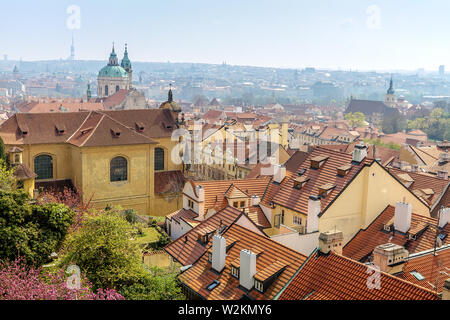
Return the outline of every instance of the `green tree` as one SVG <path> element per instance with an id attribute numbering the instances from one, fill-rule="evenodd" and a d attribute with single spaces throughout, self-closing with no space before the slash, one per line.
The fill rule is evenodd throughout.
<path id="1" fill-rule="evenodd" d="M 175 275 L 156 268 L 147 270 L 142 263 L 142 252 L 136 243 L 137 229 L 117 210 L 108 210 L 96 216 L 87 217 L 82 226 L 74 233 L 68 236 L 64 245 L 64 254 L 60 265 L 65 266 L 72 264 L 78 265 L 95 288 L 110 288 L 118 290 L 126 299 L 141 300 L 168 299 L 179 299 L 183 298 L 180 287 Z"/>
<path id="2" fill-rule="evenodd" d="M 4 160 L 6 164 L 8 161 L 7 156 L 4 143 L 2 138 L 0 136 L 0 160 Z"/>
<path id="3" fill-rule="evenodd" d="M 49 261 L 49 257 L 52 252 L 58 251 L 67 233 L 69 227 L 73 221 L 74 213 L 66 206 L 59 204 L 35 205 L 30 206 L 28 196 L 24 191 L 20 190 L 8 191 L 0 190 L 0 259 L 13 260 L 21 256 L 27 264 L 39 266 Z"/>
<path id="4" fill-rule="evenodd" d="M 136 236 L 135 230 L 129 222 L 123 217 L 115 211 L 109 211 L 96 216 L 88 217 L 84 222 L 83 226 L 76 232 L 68 236 L 64 245 L 65 253 L 61 263 L 65 265 L 74 264 L 79 266 L 93 284 L 94 288 L 114 288 L 133 283 L 140 277 L 142 270 L 142 266 L 141 262 L 142 256 L 139 248 L 131 239 Z"/>
<path id="5" fill-rule="evenodd" d="M 345 119 L 350 123 L 351 127 L 360 127 L 364 125 L 365 121 L 365 117 L 363 113 L 361 112 L 350 113 L 352 112 L 345 114 Z"/>
<path id="6" fill-rule="evenodd" d="M 16 177 L 14 175 L 14 169 L 8 167 L 6 163 L 3 159 L 0 159 L 0 190 L 7 191 L 12 191 L 16 189 L 17 181 L 16 182 Z"/>

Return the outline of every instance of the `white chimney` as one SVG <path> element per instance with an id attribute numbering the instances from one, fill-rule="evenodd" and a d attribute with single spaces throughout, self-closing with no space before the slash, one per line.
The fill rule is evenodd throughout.
<path id="1" fill-rule="evenodd" d="M 359 163 L 363 161 L 366 158 L 367 154 L 367 147 L 364 145 L 355 145 L 353 152 L 353 161 Z"/>
<path id="2" fill-rule="evenodd" d="M 438 171 L 437 172 L 437 177 L 443 179 L 448 179 L 448 173 L 449 172 L 440 170 Z"/>
<path id="3" fill-rule="evenodd" d="M 204 189 L 201 185 L 197 185 L 199 186 L 196 186 L 196 192 L 198 197 L 198 201 L 201 202 L 203 202 L 205 200 L 205 196 Z"/>
<path id="4" fill-rule="evenodd" d="M 450 207 L 448 208 L 444 208 L 440 211 L 439 216 L 439 226 L 440 228 L 444 228 L 444 226 L 448 223 L 450 223 Z"/>
<path id="5" fill-rule="evenodd" d="M 239 281 L 240 285 L 248 290 L 252 289 L 254 285 L 254 276 L 256 273 L 256 254 L 249 250 L 243 249 L 240 253 L 240 264 Z"/>
<path id="6" fill-rule="evenodd" d="M 281 165 L 277 165 L 273 168 L 275 169 L 274 180 L 275 182 L 280 183 L 283 181 L 286 176 L 286 167 Z"/>
<path id="7" fill-rule="evenodd" d="M 260 197 L 257 195 L 252 195 L 251 198 L 251 206 L 255 206 L 259 205 L 260 201 Z"/>
<path id="8" fill-rule="evenodd" d="M 320 198 L 316 196 L 310 196 L 308 203 L 307 224 L 307 233 L 311 233 L 316 232 L 319 230 L 319 219 L 318 215 L 320 214 L 321 209 L 321 205 Z"/>
<path id="9" fill-rule="evenodd" d="M 401 231 L 399 232 L 406 233 L 410 228 L 411 222 L 412 206 L 408 203 L 401 202 L 397 202 L 396 204 L 394 218 L 394 227 L 396 231 Z"/>
<path id="10" fill-rule="evenodd" d="M 215 271 L 220 272 L 222 271 L 225 266 L 226 250 L 226 239 L 223 237 L 219 235 L 214 235 L 213 239 L 212 248 L 212 267 Z"/>

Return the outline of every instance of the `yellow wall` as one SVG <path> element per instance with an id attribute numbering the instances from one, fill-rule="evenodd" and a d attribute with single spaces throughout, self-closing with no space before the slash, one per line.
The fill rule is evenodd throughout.
<path id="1" fill-rule="evenodd" d="M 395 206 L 397 202 L 404 200 L 412 205 L 414 213 L 429 216 L 429 208 L 376 162 L 374 162 L 371 167 L 365 167 L 323 214 L 319 219 L 319 232 L 325 232 L 335 228 L 344 232 L 344 242 L 349 241 L 360 229 L 364 229 L 389 205 Z M 284 221 L 286 226 L 294 227 L 293 220 L 293 214 L 302 217 L 302 225 L 306 226 L 306 215 L 278 205 L 272 211 L 272 226 L 274 223 L 274 216 L 281 213 L 282 208 L 285 212 L 285 217 Z M 275 229 L 268 232 L 276 233 Z"/>

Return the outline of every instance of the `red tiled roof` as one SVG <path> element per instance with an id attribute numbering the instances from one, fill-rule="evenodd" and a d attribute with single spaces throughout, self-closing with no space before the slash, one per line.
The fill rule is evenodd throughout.
<path id="1" fill-rule="evenodd" d="M 326 197 L 321 199 L 321 208 L 325 211 L 327 207 L 342 191 L 362 169 L 366 165 L 372 164 L 374 160 L 366 157 L 360 164 L 354 164 L 347 174 L 343 177 L 337 175 L 337 168 L 352 163 L 352 155 L 318 147 L 313 152 L 309 154 L 305 161 L 299 167 L 296 172 L 305 169 L 304 176 L 310 179 L 300 190 L 294 188 L 294 178 L 295 174 L 286 177 L 281 184 L 281 188 L 273 200 L 274 203 L 294 210 L 307 215 L 308 200 L 311 195 L 319 196 L 319 187 L 329 182 L 336 186 Z M 310 168 L 310 160 L 328 157 L 319 169 L 315 169 Z"/>
<path id="2" fill-rule="evenodd" d="M 164 250 L 176 260 L 183 265 L 188 265 L 192 264 L 200 258 L 207 250 L 207 246 L 198 242 L 198 231 L 209 228 L 213 230 L 218 229 L 220 225 L 229 227 L 243 212 L 231 207 L 227 207 L 203 221 L 197 226 L 173 242 L 164 247 Z"/>
<path id="3" fill-rule="evenodd" d="M 180 209 L 166 216 L 166 219 L 173 220 L 179 222 L 180 219 L 193 219 L 199 216 L 193 211 L 189 209 L 189 210 L 184 209 Z"/>
<path id="4" fill-rule="evenodd" d="M 365 230 L 361 230 L 343 247 L 343 255 L 358 261 L 365 261 L 369 257 L 376 246 L 387 243 L 392 243 L 403 246 L 408 250 L 410 254 L 430 249 L 434 247 L 436 236 L 436 230 L 432 226 L 437 226 L 437 219 L 423 216 L 418 214 L 412 213 L 411 222 L 411 227 L 409 233 L 413 234 L 416 231 L 423 231 L 422 234 L 417 235 L 415 240 L 409 240 L 409 236 L 398 232 L 387 232 L 383 230 L 384 225 L 388 225 L 392 223 L 395 212 L 395 207 L 389 205 Z M 450 223 L 441 231 L 447 234 L 444 245 L 450 243 Z"/>
<path id="5" fill-rule="evenodd" d="M 413 182 L 408 188 L 410 190 L 425 201 L 429 205 L 433 205 L 439 198 L 442 193 L 448 184 L 448 180 L 443 179 L 431 176 L 413 172 L 409 172 L 403 171 L 399 169 L 393 168 L 388 168 L 387 170 L 395 175 L 400 180 L 404 180 L 402 175 L 406 174 L 412 178 Z M 427 189 L 432 189 L 433 193 L 428 195 Z"/>
<path id="6" fill-rule="evenodd" d="M 211 300 L 237 300 L 246 294 L 239 285 L 239 280 L 231 276 L 231 262 L 239 260 L 241 250 L 248 249 L 262 252 L 257 256 L 256 266 L 257 276 L 265 277 L 281 270 L 279 275 L 263 294 L 254 289 L 251 290 L 247 293 L 250 298 L 257 300 L 268 300 L 273 299 L 278 292 L 282 289 L 302 263 L 306 260 L 305 256 L 274 241 L 269 238 L 264 237 L 234 223 L 229 229 L 225 231 L 222 235 L 226 240 L 227 245 L 234 242 L 235 244 L 228 250 L 226 258 L 226 264 L 224 270 L 219 274 L 211 270 L 211 263 L 208 262 L 208 254 L 204 255 L 190 268 L 179 275 L 180 281 L 206 299 Z M 205 288 L 215 280 L 221 281 L 219 285 L 210 292 Z"/>
<path id="7" fill-rule="evenodd" d="M 438 298 L 433 292 L 383 272 L 380 273 L 380 288 L 369 289 L 367 283 L 370 275 L 368 272 L 368 266 L 345 257 L 332 251 L 327 255 L 314 253 L 302 267 L 297 274 L 280 295 L 279 300 L 438 300 Z"/>
<path id="8" fill-rule="evenodd" d="M 437 255 L 435 256 L 432 250 L 426 253 L 409 257 L 403 269 L 403 271 L 398 277 L 434 291 L 441 292 L 445 281 L 448 277 L 450 266 L 450 247 L 441 250 L 437 250 Z M 426 279 L 421 280 L 417 279 L 411 272 L 415 271 L 418 272 Z"/>

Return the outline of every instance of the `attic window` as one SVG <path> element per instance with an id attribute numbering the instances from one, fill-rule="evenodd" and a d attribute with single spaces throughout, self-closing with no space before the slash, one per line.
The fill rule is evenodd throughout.
<path id="1" fill-rule="evenodd" d="M 350 171 L 351 167 L 351 165 L 343 165 L 345 166 L 338 167 L 337 170 L 337 174 L 342 177 L 346 176 L 349 171 Z"/>
<path id="2" fill-rule="evenodd" d="M 239 275 L 240 269 L 239 267 L 231 266 L 231 275 L 237 279 L 239 279 Z"/>
<path id="3" fill-rule="evenodd" d="M 208 285 L 206 289 L 209 291 L 211 291 L 217 287 L 220 283 L 218 280 L 214 280 L 211 284 Z"/>
<path id="4" fill-rule="evenodd" d="M 62 125 L 55 125 L 56 130 L 59 135 L 63 135 L 65 132 L 65 127 Z"/>
<path id="5" fill-rule="evenodd" d="M 27 135 L 29 131 L 27 125 L 23 124 L 20 124 L 19 127 L 19 129 L 23 135 Z"/>
<path id="6" fill-rule="evenodd" d="M 421 281 L 425 279 L 425 277 L 420 273 L 416 271 L 411 271 L 410 274 L 414 276 L 417 280 Z"/>
<path id="7" fill-rule="evenodd" d="M 81 131 L 82 136 L 83 135 L 87 133 L 93 129 L 94 128 L 91 127 L 87 128 Z"/>
<path id="8" fill-rule="evenodd" d="M 264 291 L 264 283 L 260 281 L 256 280 L 255 281 L 255 289 L 261 293 L 265 292 Z"/>
<path id="9" fill-rule="evenodd" d="M 319 187 L 319 196 L 323 198 L 325 198 L 335 187 L 336 186 L 330 183 L 327 183 Z"/>
<path id="10" fill-rule="evenodd" d="M 325 162 L 329 157 L 327 156 L 317 156 L 311 159 L 311 168 L 315 169 L 319 169 Z"/>
<path id="11" fill-rule="evenodd" d="M 294 188 L 298 190 L 300 190 L 309 180 L 309 178 L 305 177 L 299 177 L 294 179 Z"/>
<path id="12" fill-rule="evenodd" d="M 121 131 L 117 128 L 112 128 L 111 131 L 114 137 L 120 137 Z"/>
<path id="13" fill-rule="evenodd" d="M 145 128 L 144 124 L 141 122 L 136 122 L 136 127 L 139 132 L 143 132 Z"/>

